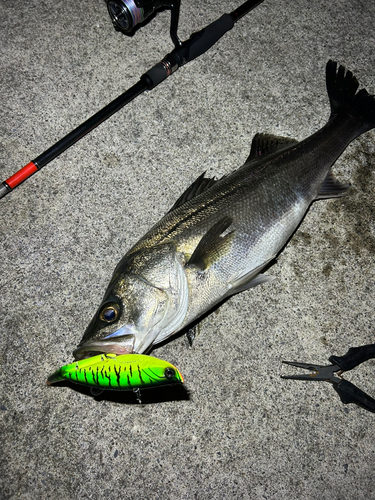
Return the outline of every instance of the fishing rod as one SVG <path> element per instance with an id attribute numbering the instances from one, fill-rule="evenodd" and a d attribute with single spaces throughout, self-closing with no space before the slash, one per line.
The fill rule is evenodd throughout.
<path id="1" fill-rule="evenodd" d="M 139 81 L 133 86 L 88 119 L 10 177 L 0 184 L 0 198 L 4 197 L 20 184 L 55 158 L 143 92 L 153 89 L 173 73 L 180 67 L 200 56 L 213 46 L 227 31 L 231 30 L 236 22 L 261 3 L 264 0 L 248 0 L 229 14 L 225 14 L 201 30 L 192 34 L 188 40 L 181 42 L 177 35 L 180 0 L 106 0 L 109 13 L 115 28 L 125 34 L 131 34 L 155 15 L 157 10 L 171 9 L 171 20 L 170 35 L 175 46 L 174 50 L 168 54 L 159 62 L 140 77 Z"/>

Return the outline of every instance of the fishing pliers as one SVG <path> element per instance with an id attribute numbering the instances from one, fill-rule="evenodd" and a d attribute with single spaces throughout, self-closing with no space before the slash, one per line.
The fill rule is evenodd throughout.
<path id="1" fill-rule="evenodd" d="M 351 370 L 360 364 L 370 359 L 375 358 L 375 344 L 371 344 L 358 347 L 350 348 L 344 356 L 332 356 L 328 359 L 332 364 L 327 366 L 305 363 L 283 361 L 283 363 L 300 368 L 311 370 L 313 373 L 300 375 L 282 376 L 281 378 L 288 379 L 317 381 L 326 381 L 332 383 L 334 388 L 339 395 L 343 404 L 354 403 L 368 411 L 375 413 L 375 400 L 352 383 L 342 378 L 342 373 Z"/>

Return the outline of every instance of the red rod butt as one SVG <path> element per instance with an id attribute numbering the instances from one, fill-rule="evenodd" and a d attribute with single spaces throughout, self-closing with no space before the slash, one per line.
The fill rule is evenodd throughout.
<path id="1" fill-rule="evenodd" d="M 30 162 L 9 178 L 0 185 L 0 199 L 10 192 L 16 187 L 38 170 L 38 168 L 34 162 Z"/>
<path id="2" fill-rule="evenodd" d="M 29 177 L 38 170 L 37 166 L 32 162 L 30 162 L 9 178 L 5 181 L 6 184 L 12 189 L 13 189 Z"/>

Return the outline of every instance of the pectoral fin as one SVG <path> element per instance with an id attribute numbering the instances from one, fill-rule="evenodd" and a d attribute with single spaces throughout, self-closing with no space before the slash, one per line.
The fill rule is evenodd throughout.
<path id="1" fill-rule="evenodd" d="M 234 231 L 224 234 L 232 223 L 231 217 L 225 216 L 211 227 L 202 238 L 190 258 L 186 265 L 189 267 L 196 267 L 203 271 L 209 267 L 223 256 L 229 252 L 232 242 L 234 234 Z"/>

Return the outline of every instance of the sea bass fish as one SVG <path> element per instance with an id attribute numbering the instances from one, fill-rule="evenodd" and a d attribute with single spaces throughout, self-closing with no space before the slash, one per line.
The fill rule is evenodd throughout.
<path id="1" fill-rule="evenodd" d="M 203 174 L 187 189 L 167 214 L 129 250 L 116 267 L 102 302 L 74 353 L 77 360 L 99 353 L 143 353 L 187 326 L 224 299 L 272 279 L 262 273 L 262 269 L 276 257 L 298 226 L 313 201 L 318 199 L 344 196 L 350 185 L 338 183 L 330 168 L 350 142 L 363 133 L 375 127 L 375 98 L 363 89 L 357 92 L 359 85 L 352 73 L 330 60 L 326 67 L 326 81 L 331 111 L 327 124 L 305 140 L 299 141 L 261 134 L 254 137 L 249 157 L 244 165 L 229 175 L 217 180 L 205 178 Z"/>

